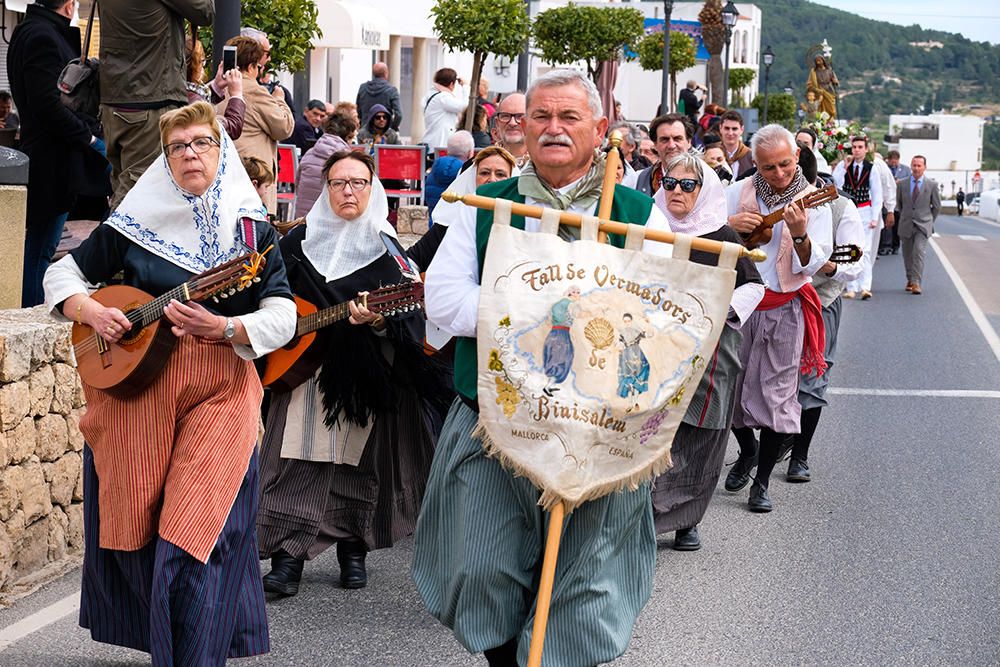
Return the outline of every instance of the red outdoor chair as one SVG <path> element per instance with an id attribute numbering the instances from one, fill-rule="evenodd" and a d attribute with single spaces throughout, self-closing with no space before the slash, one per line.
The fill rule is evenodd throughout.
<path id="1" fill-rule="evenodd" d="M 376 174 L 385 187 L 387 198 L 416 198 L 421 205 L 424 201 L 425 189 L 425 170 L 426 146 L 376 145 Z"/>
<path id="2" fill-rule="evenodd" d="M 279 220 L 288 220 L 289 213 L 293 208 L 295 197 L 295 181 L 298 168 L 298 147 L 291 144 L 278 144 L 277 151 L 278 151 L 277 172 L 275 176 L 277 194 L 278 214 Z"/>

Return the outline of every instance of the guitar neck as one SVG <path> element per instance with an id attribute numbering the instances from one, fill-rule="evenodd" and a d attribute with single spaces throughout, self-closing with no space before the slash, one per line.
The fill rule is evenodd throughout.
<path id="1" fill-rule="evenodd" d="M 140 327 L 145 327 L 162 318 L 164 314 L 164 309 L 173 299 L 183 303 L 191 300 L 191 295 L 194 290 L 194 285 L 190 282 L 185 282 L 143 305 L 128 312 L 127 317 L 132 324 Z"/>
<path id="2" fill-rule="evenodd" d="M 769 228 L 773 226 L 783 219 L 784 213 L 787 207 L 788 206 L 784 206 L 764 216 L 763 217 L 763 224 L 765 228 Z M 796 204 L 802 200 L 795 200 Z"/>
<path id="3" fill-rule="evenodd" d="M 301 336 L 312 332 L 349 317 L 350 313 L 349 307 L 350 301 L 323 309 L 311 314 L 298 319 L 296 331 L 296 336 Z"/>

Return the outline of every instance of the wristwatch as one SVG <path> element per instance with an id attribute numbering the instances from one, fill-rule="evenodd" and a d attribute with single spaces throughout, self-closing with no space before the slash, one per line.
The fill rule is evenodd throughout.
<path id="1" fill-rule="evenodd" d="M 800 236 L 793 236 L 792 239 L 794 243 L 794 244 L 799 245 L 803 244 L 807 239 L 808 237 L 807 235 L 804 235 Z"/>
<path id="2" fill-rule="evenodd" d="M 234 320 L 231 318 L 227 318 L 225 326 L 223 332 L 224 339 L 229 340 L 235 336 L 236 332 Z"/>

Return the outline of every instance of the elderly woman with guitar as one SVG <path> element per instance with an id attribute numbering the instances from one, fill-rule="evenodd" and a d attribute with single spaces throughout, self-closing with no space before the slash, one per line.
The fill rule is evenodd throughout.
<path id="1" fill-rule="evenodd" d="M 48 269 L 45 280 L 46 303 L 53 313 L 74 321 L 73 342 L 88 405 L 79 425 L 88 445 L 84 450 L 85 542 L 80 621 L 96 640 L 150 652 L 153 665 L 222 665 L 227 658 L 266 653 L 269 645 L 254 526 L 258 499 L 258 466 L 255 452 L 262 389 L 250 359 L 284 345 L 292 335 L 296 315 L 274 231 L 267 222 L 262 203 L 243 169 L 233 143 L 220 128 L 212 106 L 199 102 L 164 114 L 159 123 L 164 154 L 150 166 L 112 215 L 81 246 Z M 90 291 L 121 273 L 124 283 Z M 212 297 L 209 308 L 196 303 Z"/>
<path id="2" fill-rule="evenodd" d="M 387 547 L 413 531 L 433 455 L 434 438 L 428 425 L 429 397 L 440 396 L 439 410 L 443 413 L 451 397 L 443 390 L 444 375 L 430 369 L 434 361 L 423 352 L 424 318 L 421 309 L 424 283 L 416 282 L 408 259 L 398 252 L 394 231 L 387 221 L 388 201 L 369 155 L 347 151 L 332 154 L 323 167 L 324 189 L 302 225 L 282 239 L 281 248 L 300 315 L 293 343 L 269 356 L 264 381 L 272 390 L 263 449 L 263 490 L 258 527 L 261 556 L 271 558 L 271 570 L 263 579 L 265 590 L 281 595 L 296 595 L 305 563 L 336 543 L 341 586 L 352 590 L 366 586 L 365 556 L 369 550 Z"/>

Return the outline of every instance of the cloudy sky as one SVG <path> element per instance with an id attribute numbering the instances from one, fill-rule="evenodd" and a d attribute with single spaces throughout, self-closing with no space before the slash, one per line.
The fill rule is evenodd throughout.
<path id="1" fill-rule="evenodd" d="M 917 24 L 925 28 L 960 33 L 972 40 L 990 42 L 1000 45 L 1000 3 L 993 0 L 950 0 L 946 3 L 939 0 L 883 0 L 876 2 L 869 0 L 812 0 L 821 4 L 875 19 L 905 25 Z"/>

